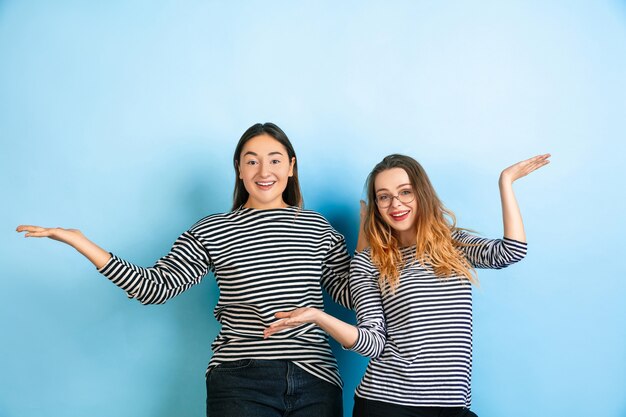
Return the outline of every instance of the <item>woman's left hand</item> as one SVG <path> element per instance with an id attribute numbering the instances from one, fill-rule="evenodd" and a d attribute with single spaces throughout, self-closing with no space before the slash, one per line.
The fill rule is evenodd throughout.
<path id="1" fill-rule="evenodd" d="M 283 330 L 300 326 L 307 323 L 315 323 L 320 311 L 319 309 L 308 307 L 301 307 L 303 308 L 298 308 L 289 312 L 279 312 L 275 314 L 275 317 L 280 319 L 268 327 L 264 331 L 264 338 L 267 338 L 274 334 Z"/>
<path id="2" fill-rule="evenodd" d="M 500 177 L 500 182 L 511 184 L 518 179 L 523 177 L 536 170 L 548 164 L 549 162 L 550 154 L 542 154 L 517 163 L 503 170 Z"/>

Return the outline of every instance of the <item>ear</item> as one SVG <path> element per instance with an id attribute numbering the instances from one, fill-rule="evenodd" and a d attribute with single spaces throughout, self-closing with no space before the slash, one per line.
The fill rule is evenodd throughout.
<path id="1" fill-rule="evenodd" d="M 296 160 L 295 156 L 294 158 L 293 156 L 291 159 L 289 172 L 288 177 L 293 177 L 293 172 Z"/>

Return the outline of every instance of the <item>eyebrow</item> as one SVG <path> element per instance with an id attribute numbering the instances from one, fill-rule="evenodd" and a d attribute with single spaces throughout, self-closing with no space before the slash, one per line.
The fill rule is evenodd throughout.
<path id="1" fill-rule="evenodd" d="M 243 156 L 251 155 L 254 156 L 258 156 L 258 154 L 252 151 L 247 151 Z M 276 151 L 268 153 L 268 156 L 277 155 L 283 155 L 282 153 L 278 151 Z"/>
<path id="2" fill-rule="evenodd" d="M 398 189 L 407 186 L 411 186 L 411 184 L 410 183 L 406 183 L 398 186 L 395 188 Z M 381 188 L 374 191 L 377 193 L 381 191 L 389 191 L 389 190 L 385 188 Z"/>

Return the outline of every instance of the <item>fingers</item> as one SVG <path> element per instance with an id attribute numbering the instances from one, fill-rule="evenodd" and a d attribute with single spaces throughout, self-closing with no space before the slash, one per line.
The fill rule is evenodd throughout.
<path id="1" fill-rule="evenodd" d="M 292 319 L 281 319 L 271 324 L 268 328 L 273 329 L 279 328 L 283 329 L 292 327 L 296 327 L 304 323 L 297 321 L 296 321 Z"/>
<path id="2" fill-rule="evenodd" d="M 264 338 L 267 338 L 276 333 L 280 332 L 284 330 L 293 328 L 298 327 L 305 323 L 297 322 L 293 322 L 288 319 L 283 319 L 273 323 L 264 330 Z"/>
<path id="3" fill-rule="evenodd" d="M 32 225 L 19 225 L 16 229 L 17 232 L 21 232 L 25 231 L 30 232 L 36 231 L 42 229 L 41 227 Z"/>
<path id="4" fill-rule="evenodd" d="M 266 339 L 275 334 L 285 329 L 273 329 L 267 328 L 264 330 L 263 337 Z"/>
<path id="5" fill-rule="evenodd" d="M 550 155 L 549 154 L 546 154 L 542 155 L 538 155 L 536 156 L 520 162 L 520 163 L 513 165 L 517 165 L 523 169 L 529 169 L 535 167 L 541 166 L 546 163 L 547 159 Z"/>
<path id="6" fill-rule="evenodd" d="M 269 327 L 264 330 L 264 338 L 267 338 L 274 334 L 279 332 L 288 328 L 288 327 L 279 326 L 277 327 Z"/>
<path id="7" fill-rule="evenodd" d="M 526 164 L 531 165 L 541 164 L 547 160 L 551 155 L 549 154 L 544 154 L 542 155 L 538 155 L 534 157 L 528 159 L 522 162 L 528 163 Z"/>
<path id="8" fill-rule="evenodd" d="M 526 175 L 546 165 L 550 162 L 548 158 L 552 155 L 548 154 L 545 154 L 543 155 L 539 155 L 528 160 L 523 162 L 526 162 L 522 168 L 522 176 Z"/>
<path id="9" fill-rule="evenodd" d="M 508 179 L 507 181 L 513 182 L 546 165 L 550 162 L 549 159 L 552 156 L 548 153 L 542 154 L 517 163 L 507 168 L 502 172 L 503 178 Z"/>
<path id="10" fill-rule="evenodd" d="M 26 232 L 24 237 L 46 237 L 50 235 L 50 228 L 44 228 L 39 226 L 27 225 L 21 225 L 16 228 L 16 232 Z"/>
<path id="11" fill-rule="evenodd" d="M 299 308 L 288 312 L 279 312 L 275 313 L 275 317 L 279 319 L 273 323 L 268 326 L 263 333 L 265 339 L 272 335 L 281 331 L 301 326 L 308 323 L 298 318 L 298 313 L 302 313 L 302 311 L 306 309 Z"/>
<path id="12" fill-rule="evenodd" d="M 552 156 L 549 154 L 541 154 L 543 155 L 538 155 L 534 157 L 527 160 L 530 164 L 531 165 L 541 165 L 547 163 L 548 161 L 549 163 L 548 158 Z"/>

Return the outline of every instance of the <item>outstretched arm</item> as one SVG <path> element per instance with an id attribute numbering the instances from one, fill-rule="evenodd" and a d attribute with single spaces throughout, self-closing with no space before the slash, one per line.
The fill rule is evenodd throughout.
<path id="1" fill-rule="evenodd" d="M 550 154 L 543 154 L 517 163 L 503 170 L 499 179 L 499 186 L 501 199 L 504 233 L 504 237 L 522 242 L 526 242 L 526 238 L 521 213 L 512 186 L 515 181 L 548 164 L 549 160 Z"/>
<path id="2" fill-rule="evenodd" d="M 148 268 L 142 268 L 110 254 L 87 239 L 80 231 L 73 229 L 51 228 L 45 228 L 37 226 L 18 226 L 17 232 L 26 232 L 25 237 L 46 237 L 63 242 L 73 247 L 86 257 L 97 267 L 98 271 L 127 293 L 129 297 L 134 298 L 144 304 L 161 304 L 191 287 L 199 282 L 212 266 L 209 254 L 195 235 L 190 231 L 185 232 L 177 239 L 169 253 L 156 262 L 155 266 Z"/>
<path id="3" fill-rule="evenodd" d="M 111 257 L 110 253 L 101 248 L 87 238 L 78 229 L 48 228 L 30 225 L 19 225 L 16 230 L 18 232 L 25 232 L 24 237 L 36 237 L 40 238 L 45 237 L 65 243 L 73 247 L 95 265 L 99 270 L 108 262 Z"/>

